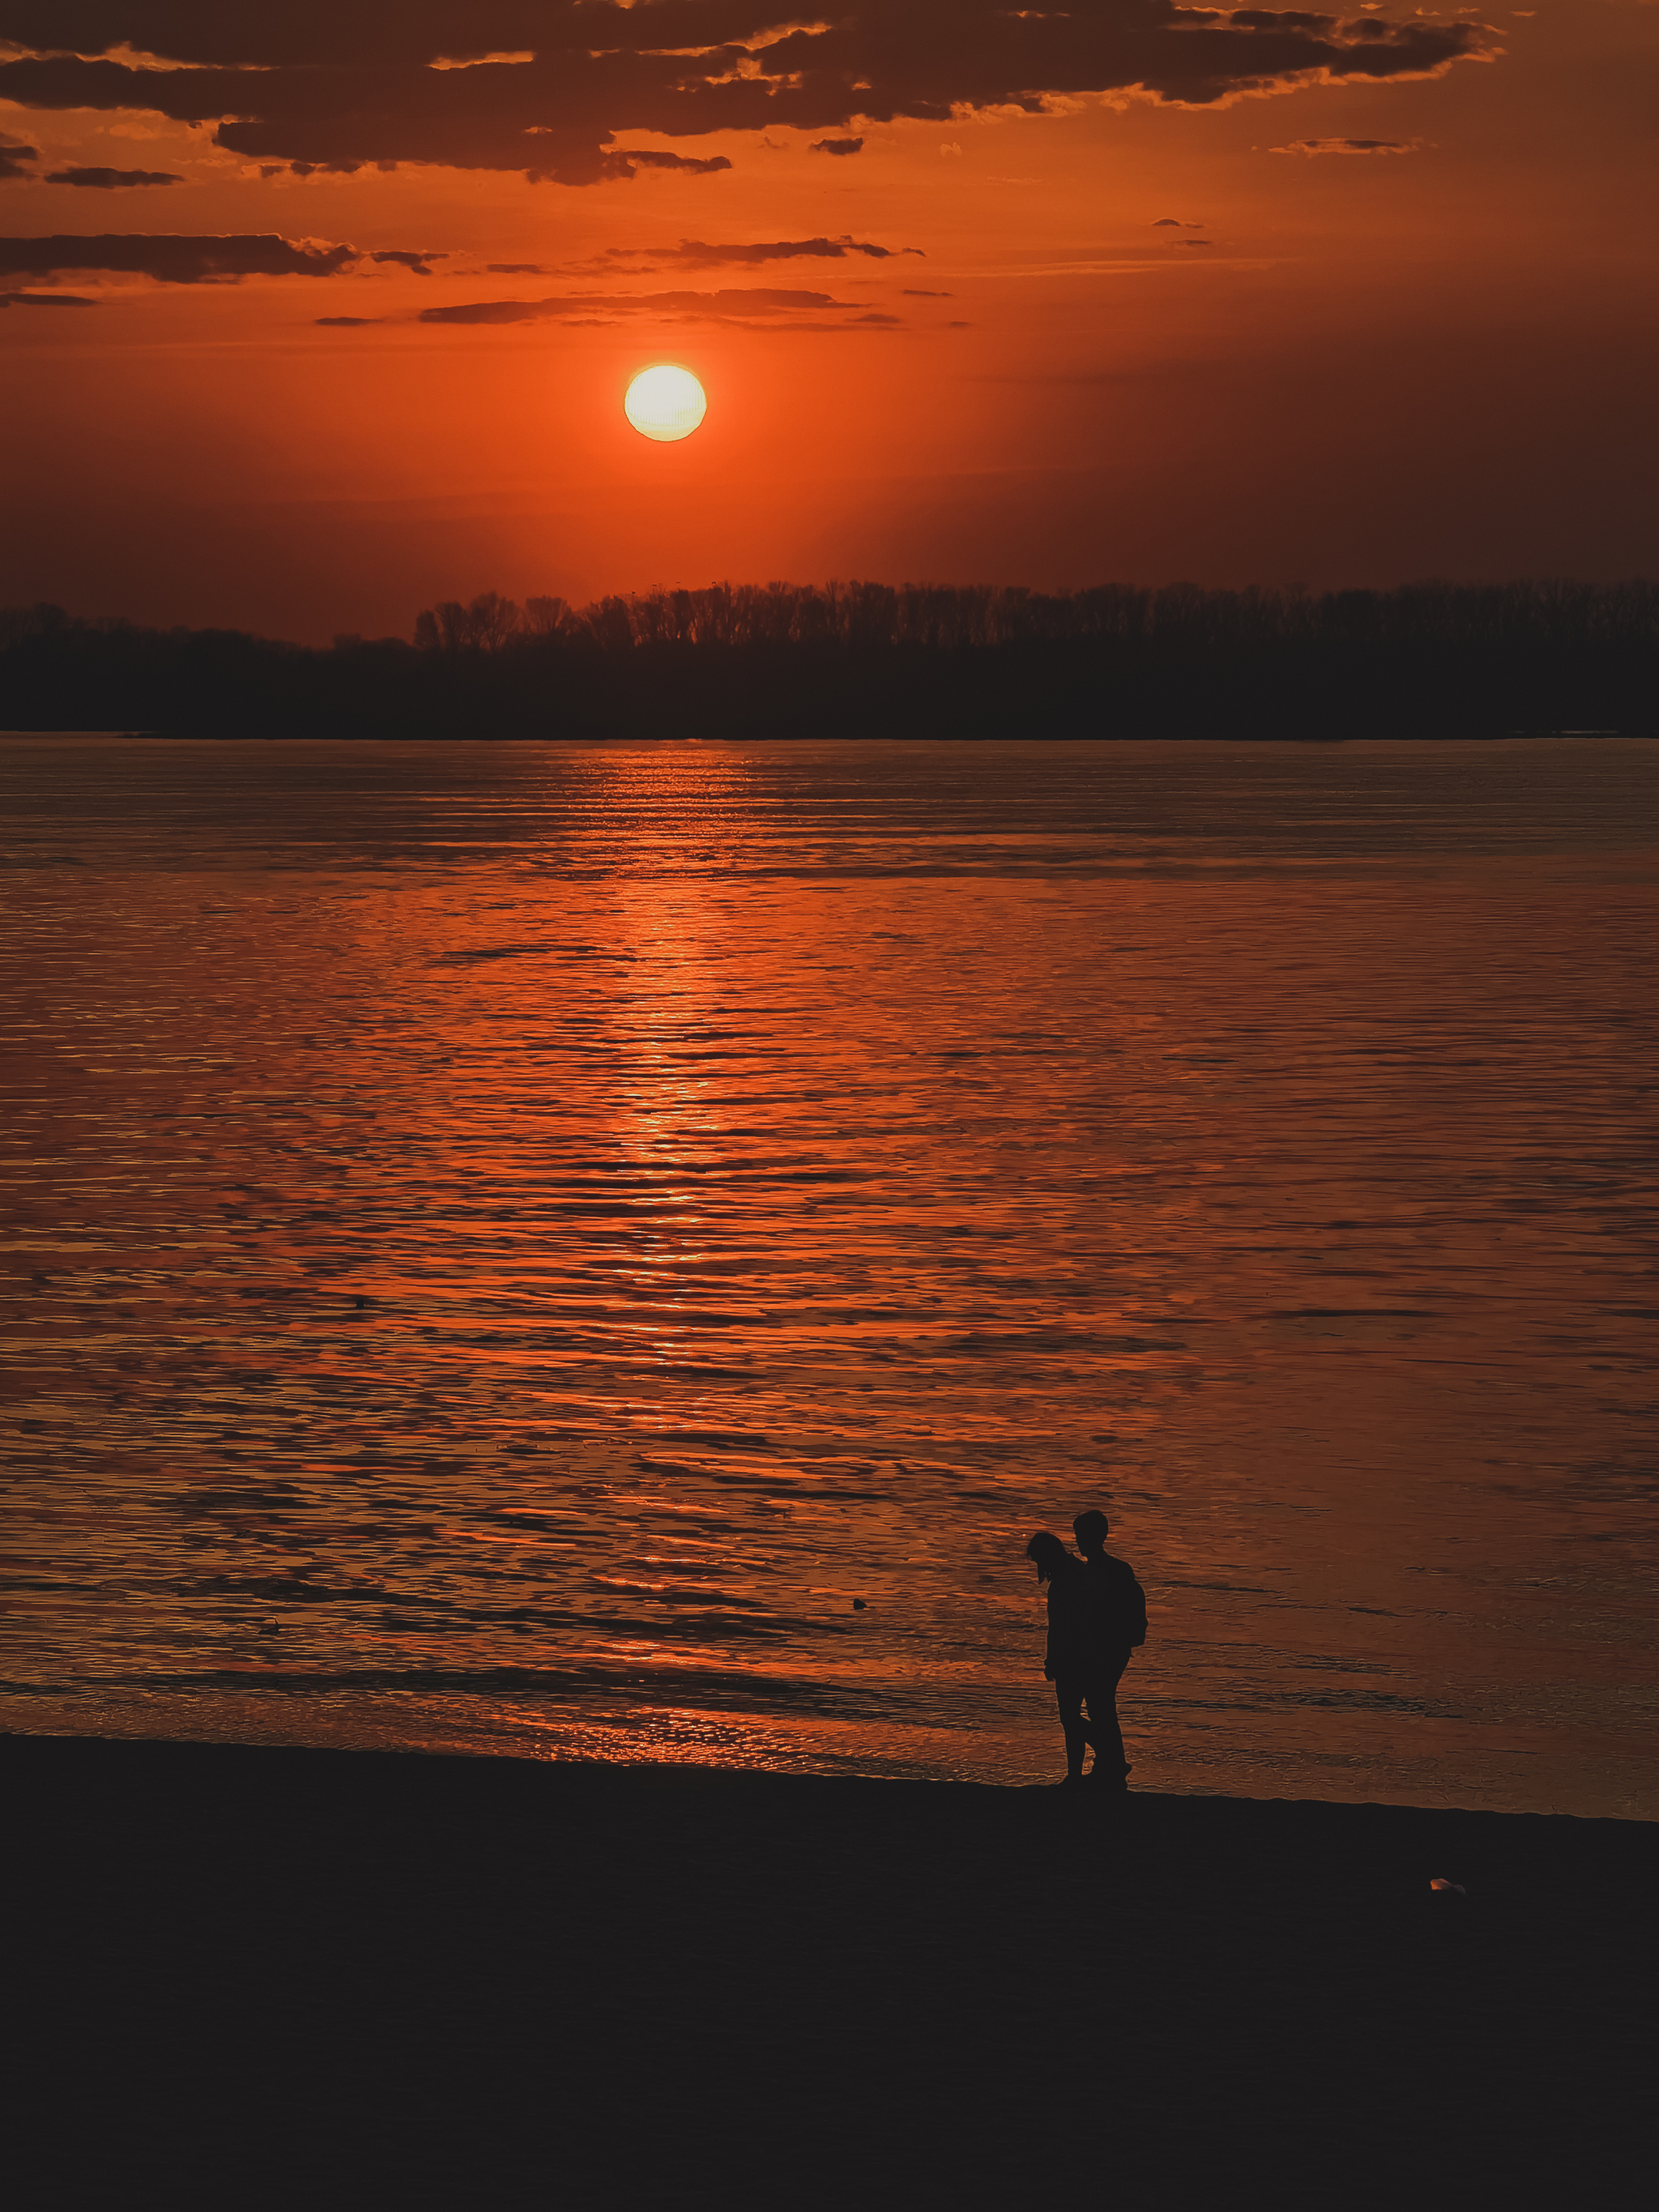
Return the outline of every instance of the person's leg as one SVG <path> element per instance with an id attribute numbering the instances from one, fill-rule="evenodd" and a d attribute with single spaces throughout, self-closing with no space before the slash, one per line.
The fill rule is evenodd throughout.
<path id="1" fill-rule="evenodd" d="M 1054 1689 L 1066 1742 L 1068 1780 L 1079 1779 L 1082 1776 L 1086 1735 L 1082 1718 L 1082 1706 L 1085 1691 L 1082 1682 L 1074 1677 L 1056 1677 Z"/>
<path id="2" fill-rule="evenodd" d="M 1086 1736 L 1094 1747 L 1095 1759 L 1092 1773 L 1112 1784 L 1126 1776 L 1130 1768 L 1125 1754 L 1115 1699 L 1116 1688 L 1127 1665 L 1127 1653 L 1091 1675 L 1086 1688 L 1089 1724 Z"/>

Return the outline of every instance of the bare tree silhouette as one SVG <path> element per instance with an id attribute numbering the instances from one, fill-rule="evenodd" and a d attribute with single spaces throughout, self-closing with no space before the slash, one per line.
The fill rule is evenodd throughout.
<path id="1" fill-rule="evenodd" d="M 342 635 L 322 652 L 223 630 L 158 631 L 118 621 L 81 621 L 53 605 L 0 612 L 0 726 L 19 728 L 120 727 L 266 734 L 579 737 L 722 736 L 1300 738 L 1486 736 L 1566 730 L 1659 733 L 1659 585 L 1541 580 L 1496 584 L 1417 583 L 1386 592 L 1105 585 L 1073 592 L 866 582 L 714 586 L 604 598 L 581 609 L 548 595 L 518 603 L 493 591 L 422 609 L 408 641 Z"/>

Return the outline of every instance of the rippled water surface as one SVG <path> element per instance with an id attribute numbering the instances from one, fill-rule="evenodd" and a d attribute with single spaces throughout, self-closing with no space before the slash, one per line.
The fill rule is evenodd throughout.
<path id="1" fill-rule="evenodd" d="M 1659 1814 L 1654 1428 L 1659 746 L 1593 740 L 1460 746 L 358 746 L 5 738 L 3 1423 L 10 1610 L 0 1725 L 1034 1778 L 1060 1771 L 1025 1537 L 1101 1502 L 1148 1590 L 1153 1628 L 1121 1699 L 1139 1784 Z"/>

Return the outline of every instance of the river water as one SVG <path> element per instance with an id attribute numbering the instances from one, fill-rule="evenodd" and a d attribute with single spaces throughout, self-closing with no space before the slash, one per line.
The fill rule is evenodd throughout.
<path id="1" fill-rule="evenodd" d="M 1139 1786 L 1659 1816 L 1655 1253 L 1659 1194 L 1659 744 L 1589 739 L 1460 745 L 360 745 L 5 738 L 3 1407 L 9 1606 L 0 1723 L 15 1729 L 648 1759 L 1028 1780 L 1061 1771 L 1026 1537 L 1098 1503 L 1147 1590 L 1152 1629 L 1121 1698 Z"/>

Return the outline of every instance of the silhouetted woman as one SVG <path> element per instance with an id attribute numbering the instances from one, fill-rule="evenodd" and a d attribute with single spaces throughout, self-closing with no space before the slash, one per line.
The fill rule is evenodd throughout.
<path id="1" fill-rule="evenodd" d="M 1030 1539 L 1025 1555 L 1036 1564 L 1039 1581 L 1047 1585 L 1048 1635 L 1044 1668 L 1045 1677 L 1054 1682 L 1066 1747 L 1067 1784 L 1082 1781 L 1085 1747 L 1096 1740 L 1083 1718 L 1082 1707 L 1095 1638 L 1092 1591 L 1084 1564 L 1054 1534 L 1043 1531 Z"/>

